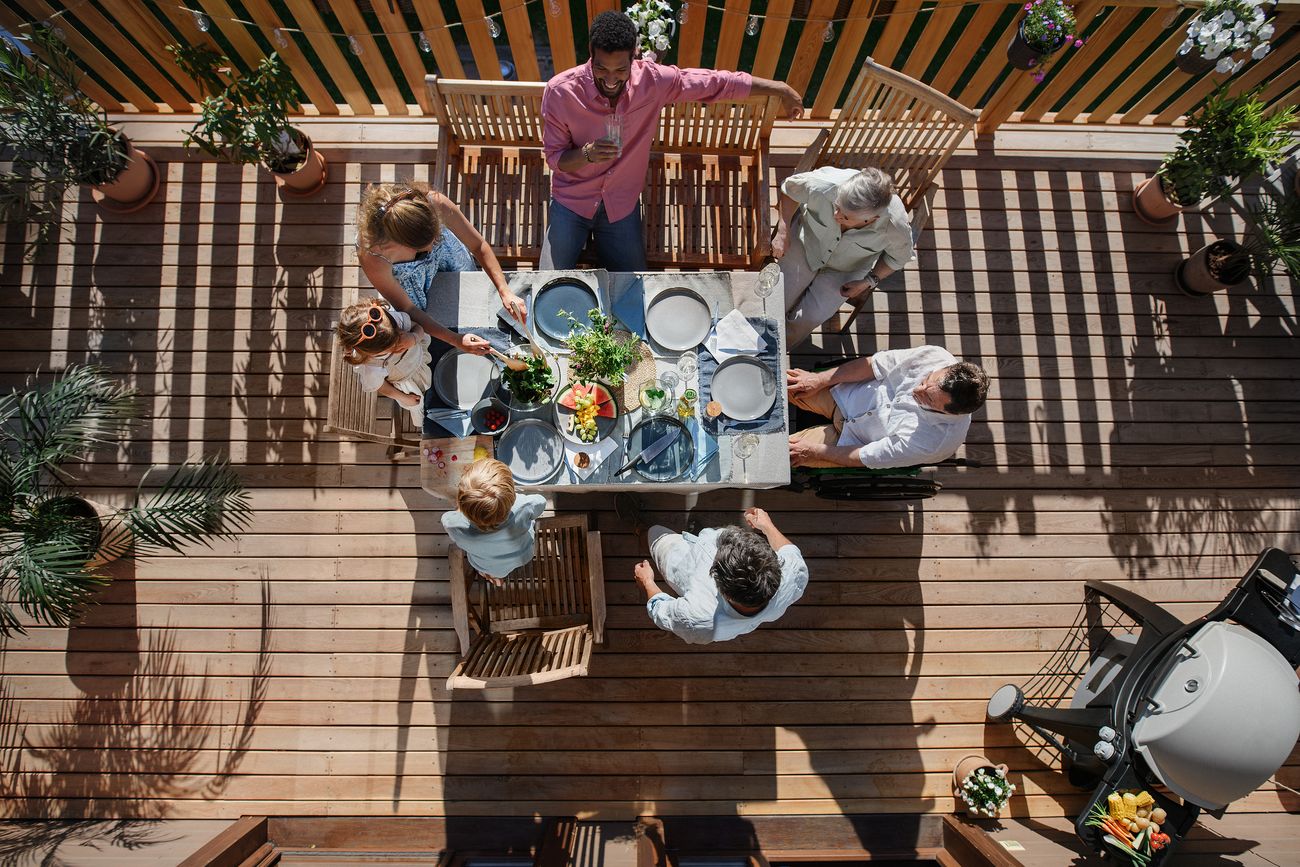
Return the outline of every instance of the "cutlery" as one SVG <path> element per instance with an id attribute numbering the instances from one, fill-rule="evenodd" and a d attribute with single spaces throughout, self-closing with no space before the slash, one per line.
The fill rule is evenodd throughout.
<path id="1" fill-rule="evenodd" d="M 652 461 L 665 451 L 668 447 L 672 445 L 681 434 L 681 428 L 675 427 L 651 445 L 645 447 L 622 466 L 614 475 L 620 475 L 630 469 L 640 461 Z"/>
<path id="2" fill-rule="evenodd" d="M 524 360 L 509 356 L 501 352 L 494 347 L 489 345 L 489 353 L 510 369 L 516 371 L 522 371 L 527 370 L 528 366 Z"/>

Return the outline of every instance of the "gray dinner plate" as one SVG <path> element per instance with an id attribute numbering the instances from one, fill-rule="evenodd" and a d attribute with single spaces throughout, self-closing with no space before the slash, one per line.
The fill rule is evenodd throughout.
<path id="1" fill-rule="evenodd" d="M 569 313 L 581 324 L 587 324 L 589 310 L 599 307 L 597 295 L 589 285 L 577 278 L 564 277 L 551 281 L 535 291 L 532 306 L 532 314 L 537 327 L 548 337 L 561 341 L 567 340 L 571 326 L 567 318 L 561 315 L 560 310 Z"/>
<path id="2" fill-rule="evenodd" d="M 496 446 L 496 458 L 508 466 L 516 482 L 523 485 L 535 485 L 544 483 L 555 475 L 564 462 L 564 447 L 559 432 L 549 423 L 534 418 L 513 423 L 500 437 Z"/>
<path id="3" fill-rule="evenodd" d="M 468 411 L 482 399 L 493 394 L 498 387 L 499 369 L 489 357 L 467 353 L 459 350 L 451 350 L 442 355 L 434 367 L 432 379 L 435 392 L 449 406 Z"/>
<path id="4" fill-rule="evenodd" d="M 688 288 L 676 287 L 657 293 L 648 304 L 645 316 L 646 327 L 650 337 L 661 346 L 671 351 L 684 351 L 694 348 L 704 341 L 712 327 L 712 316 L 709 306 L 699 294 Z"/>
<path id="5" fill-rule="evenodd" d="M 667 416 L 656 416 L 642 421 L 629 433 L 625 453 L 629 457 L 654 444 L 673 431 L 677 431 L 677 438 L 660 454 L 650 461 L 640 460 L 632 466 L 632 471 L 648 482 L 668 482 L 680 479 L 693 467 L 695 454 L 693 438 L 685 425 L 677 419 Z"/>
<path id="6" fill-rule="evenodd" d="M 731 357 L 717 367 L 710 385 L 711 397 L 722 405 L 723 412 L 727 417 L 739 421 L 751 421 L 762 417 L 773 407 L 778 391 L 775 373 L 759 359 L 744 355 Z"/>

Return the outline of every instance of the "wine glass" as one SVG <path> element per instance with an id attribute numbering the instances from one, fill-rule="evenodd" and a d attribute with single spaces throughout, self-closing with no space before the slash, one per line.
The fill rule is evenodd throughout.
<path id="1" fill-rule="evenodd" d="M 742 474 L 747 480 L 747 459 L 755 453 L 760 443 L 759 435 L 752 433 L 743 433 L 736 437 L 733 446 L 733 453 L 742 463 Z"/>
<path id="2" fill-rule="evenodd" d="M 689 381 L 695 378 L 698 371 L 698 362 L 694 352 L 689 352 L 680 356 L 676 365 L 677 370 L 683 381 Z"/>
<path id="3" fill-rule="evenodd" d="M 677 373 L 672 370 L 667 370 L 659 375 L 658 382 L 661 388 L 670 393 L 675 393 L 677 386 L 681 383 L 682 379 Z"/>
<path id="4" fill-rule="evenodd" d="M 775 259 L 765 264 L 760 271 L 756 287 L 756 294 L 761 299 L 763 312 L 766 317 L 767 311 L 767 298 L 773 293 L 781 278 L 780 266 Z"/>

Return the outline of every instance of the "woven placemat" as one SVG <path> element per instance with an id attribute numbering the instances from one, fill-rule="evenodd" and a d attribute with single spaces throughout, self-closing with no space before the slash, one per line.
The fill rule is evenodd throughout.
<path id="1" fill-rule="evenodd" d="M 627 372 L 627 377 L 623 383 L 614 389 L 616 398 L 626 413 L 639 405 L 639 394 L 642 386 L 654 381 L 657 376 L 657 366 L 650 347 L 645 341 L 641 341 L 638 347 L 638 359 Z"/>

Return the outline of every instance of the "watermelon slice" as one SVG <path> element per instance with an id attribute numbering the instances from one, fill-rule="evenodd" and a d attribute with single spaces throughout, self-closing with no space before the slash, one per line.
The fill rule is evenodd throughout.
<path id="1" fill-rule="evenodd" d="M 593 384 L 591 392 L 597 403 L 602 409 L 613 402 L 613 396 L 607 388 L 600 384 Z M 612 412 L 606 417 L 613 417 Z M 601 411 L 600 415 L 605 415 Z"/>
<path id="2" fill-rule="evenodd" d="M 611 400 L 607 402 L 599 404 L 596 415 L 599 417 L 612 418 L 616 418 L 616 411 L 614 403 Z"/>
<path id="3" fill-rule="evenodd" d="M 589 393 L 586 387 L 579 383 L 575 383 L 559 398 L 559 404 L 569 409 L 576 409 L 575 399 L 580 396 L 587 396 Z"/>

